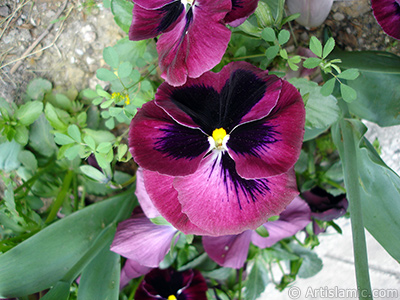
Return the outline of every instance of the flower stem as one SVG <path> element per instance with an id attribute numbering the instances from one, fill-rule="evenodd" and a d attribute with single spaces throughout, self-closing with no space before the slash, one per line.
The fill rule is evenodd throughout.
<path id="1" fill-rule="evenodd" d="M 243 272 L 243 268 L 244 267 L 240 268 L 239 273 L 239 285 L 238 290 L 239 288 L 238 293 L 239 291 L 238 296 L 238 300 L 241 300 L 242 299 L 241 295 L 242 296 L 241 294 L 242 290 L 242 282 Z"/>
<path id="2" fill-rule="evenodd" d="M 357 152 L 356 151 L 357 144 L 355 134 L 351 125 L 352 124 L 343 118 L 340 122 L 340 127 L 343 139 L 343 149 L 341 157 L 343 164 L 345 186 L 347 190 L 347 196 L 349 203 L 353 240 L 353 247 L 357 285 L 359 293 L 359 299 L 362 300 L 373 299 L 372 294 L 369 276 L 368 261 L 365 236 L 362 215 L 361 199 L 358 180 Z"/>

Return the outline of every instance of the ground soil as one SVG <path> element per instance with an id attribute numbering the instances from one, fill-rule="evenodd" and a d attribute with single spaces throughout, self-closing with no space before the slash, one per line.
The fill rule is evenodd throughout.
<path id="1" fill-rule="evenodd" d="M 48 79 L 57 87 L 65 90 L 73 88 L 79 90 L 89 87 L 94 88 L 98 83 L 105 84 L 97 79 L 95 73 L 97 69 L 105 64 L 102 58 L 102 51 L 105 47 L 113 45 L 126 34 L 114 23 L 113 16 L 109 10 L 104 8 L 101 0 L 69 0 L 64 10 L 65 0 L 0 0 L 0 96 L 10 101 L 19 101 L 24 92 L 29 81 L 36 77 L 42 77 Z M 295 32 L 300 43 L 308 44 L 308 40 L 311 35 L 320 35 L 322 30 L 326 28 L 332 32 L 338 46 L 347 50 L 386 50 L 396 53 L 400 53 L 400 46 L 397 41 L 386 35 L 379 26 L 373 16 L 369 0 L 343 0 L 334 2 L 331 12 L 324 24 L 317 28 L 307 29 L 299 25 L 294 24 Z M 66 19 L 56 21 L 53 27 L 30 53 L 36 53 L 24 59 L 24 53 L 51 24 L 63 8 L 62 16 Z M 14 65 L 18 62 L 22 64 L 18 68 Z"/>

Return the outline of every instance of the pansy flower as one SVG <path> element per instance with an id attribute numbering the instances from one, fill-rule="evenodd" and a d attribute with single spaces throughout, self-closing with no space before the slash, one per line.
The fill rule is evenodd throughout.
<path id="1" fill-rule="evenodd" d="M 384 31 L 390 36 L 397 39 L 400 39 L 400 0 L 371 0 L 374 15 L 377 21 Z"/>
<path id="2" fill-rule="evenodd" d="M 134 298 L 136 300 L 149 300 L 153 299 L 164 300 L 187 300 L 191 299 L 202 300 L 207 300 L 206 292 L 208 288 L 206 283 L 203 277 L 199 271 L 190 269 L 182 272 L 178 272 L 171 268 L 163 270 L 159 269 L 155 269 L 148 273 L 144 278 L 136 291 Z"/>
<path id="3" fill-rule="evenodd" d="M 210 70 L 220 62 L 230 40 L 231 32 L 225 25 L 225 21 L 234 25 L 237 19 L 237 25 L 255 10 L 258 1 L 252 0 L 134 0 L 133 18 L 128 37 L 132 40 L 141 40 L 155 37 L 161 34 L 157 42 L 157 49 L 159 56 L 159 65 L 164 79 L 171 85 L 178 86 L 186 82 L 187 77 L 197 78 L 206 71 Z"/>
<path id="4" fill-rule="evenodd" d="M 298 193 L 293 167 L 299 156 L 304 132 L 305 113 L 304 104 L 298 91 L 293 85 L 245 62 L 233 62 L 224 67 L 219 73 L 208 72 L 196 79 L 190 79 L 183 87 L 174 87 L 165 82 L 157 90 L 155 100 L 143 105 L 131 122 L 129 137 L 130 150 L 135 160 L 143 169 L 144 184 L 147 193 L 160 214 L 176 228 L 186 234 L 217 235 L 239 234 L 247 229 L 255 229 L 267 221 L 270 216 L 278 215 L 293 199 Z"/>
<path id="5" fill-rule="evenodd" d="M 311 222 L 310 209 L 305 201 L 299 197 L 296 197 L 280 215 L 278 220 L 268 222 L 263 225 L 268 232 L 268 237 L 261 237 L 255 230 L 248 230 L 238 235 L 231 235 L 216 237 L 205 236 L 202 238 L 203 246 L 209 257 L 222 266 L 239 269 L 244 266 L 248 253 L 250 242 L 262 249 L 272 246 L 279 241 L 285 238 L 291 237 L 304 228 Z"/>

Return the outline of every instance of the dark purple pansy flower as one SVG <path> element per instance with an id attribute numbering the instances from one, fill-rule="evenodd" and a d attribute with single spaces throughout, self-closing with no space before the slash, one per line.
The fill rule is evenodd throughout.
<path id="1" fill-rule="evenodd" d="M 247 229 L 255 229 L 267 221 L 270 216 L 278 215 L 292 200 L 298 194 L 293 166 L 299 155 L 304 132 L 305 112 L 303 101 L 297 89 L 289 83 L 251 65 L 243 62 L 235 62 L 226 66 L 218 73 L 207 72 L 197 79 L 189 79 L 186 85 L 175 88 L 164 82 L 157 91 L 155 100 L 144 104 L 131 123 L 129 140 L 130 150 L 135 160 L 143 169 L 145 189 L 154 205 L 162 216 L 176 228 L 187 234 L 214 235 L 238 234 Z"/>
<path id="2" fill-rule="evenodd" d="M 211 258 L 221 266 L 240 269 L 246 261 L 250 242 L 263 249 L 271 246 L 283 239 L 292 236 L 307 226 L 311 220 L 309 207 L 305 201 L 299 197 L 295 198 L 280 215 L 278 220 L 268 222 L 263 225 L 269 233 L 268 237 L 262 237 L 254 230 L 247 230 L 241 234 L 217 237 L 204 236 L 202 239 L 204 249 Z"/>
<path id="3" fill-rule="evenodd" d="M 258 1 L 254 0 L 134 0 L 133 18 L 128 37 L 132 40 L 141 40 L 155 37 L 161 34 L 157 44 L 157 49 L 159 56 L 159 63 L 163 78 L 172 86 L 179 86 L 185 83 L 188 77 L 197 78 L 206 71 L 210 70 L 220 62 L 230 40 L 231 32 L 225 25 L 225 21 L 233 25 L 238 25 L 246 19 L 256 8 Z"/>
<path id="4" fill-rule="evenodd" d="M 191 269 L 183 272 L 177 272 L 171 268 L 163 270 L 155 269 L 146 275 L 136 291 L 134 299 L 137 300 L 149 300 L 153 299 L 164 300 L 207 300 L 206 292 L 208 288 L 206 283 L 203 277 L 199 271 Z"/>
<path id="5" fill-rule="evenodd" d="M 400 39 L 400 0 L 371 0 L 374 15 L 377 21 L 384 31 L 390 36 L 397 39 Z"/>

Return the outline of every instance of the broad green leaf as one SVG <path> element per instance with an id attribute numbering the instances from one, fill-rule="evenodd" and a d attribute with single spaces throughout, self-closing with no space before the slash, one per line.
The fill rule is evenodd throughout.
<path id="1" fill-rule="evenodd" d="M 261 37 L 266 41 L 270 42 L 274 42 L 276 39 L 276 35 L 274 29 L 270 27 L 266 27 L 268 28 L 264 28 L 261 34 Z"/>
<path id="2" fill-rule="evenodd" d="M 71 161 L 76 157 L 78 156 L 81 146 L 79 145 L 74 145 L 66 149 L 66 150 L 64 154 L 65 157 Z"/>
<path id="3" fill-rule="evenodd" d="M 129 32 L 129 29 L 132 22 L 132 18 L 133 2 L 122 0 L 112 0 L 111 5 L 111 10 L 114 16 L 114 19 L 118 26 L 127 33 Z"/>
<path id="4" fill-rule="evenodd" d="M 133 67 L 131 63 L 127 61 L 125 61 L 119 66 L 118 70 L 118 74 L 120 78 L 124 78 L 128 77 L 131 73 L 133 69 Z"/>
<path id="5" fill-rule="evenodd" d="M 280 31 L 278 35 L 278 40 L 280 44 L 280 45 L 284 45 L 285 44 L 289 41 L 290 37 L 290 32 L 287 30 L 284 29 Z"/>
<path id="6" fill-rule="evenodd" d="M 259 27 L 264 28 L 273 26 L 275 22 L 270 8 L 266 2 L 260 1 L 256 9 L 255 13 Z"/>
<path id="7" fill-rule="evenodd" d="M 46 118 L 49 122 L 52 127 L 57 130 L 63 131 L 68 128 L 67 127 L 67 126 L 62 120 L 59 116 L 58 113 L 59 112 L 51 103 L 47 103 L 45 107 L 45 114 Z"/>
<path id="8" fill-rule="evenodd" d="M 31 99 L 35 100 L 42 101 L 44 97 L 44 95 L 52 90 L 52 86 L 51 82 L 45 79 L 41 78 L 36 78 L 38 79 L 34 79 L 28 84 L 26 93 Z"/>
<path id="9" fill-rule="evenodd" d="M 268 272 L 265 265 L 264 261 L 260 258 L 256 257 L 245 284 L 245 300 L 253 300 L 257 299 L 264 290 L 269 282 Z"/>
<path id="10" fill-rule="evenodd" d="M 57 144 L 61 145 L 65 145 L 75 143 L 75 142 L 72 138 L 67 135 L 57 132 L 55 132 L 55 135 L 54 140 Z"/>
<path id="11" fill-rule="evenodd" d="M 43 103 L 38 101 L 31 101 L 19 107 L 15 114 L 15 116 L 19 121 L 21 124 L 26 126 L 32 124 L 41 114 L 43 110 Z"/>
<path id="12" fill-rule="evenodd" d="M 69 299 L 70 289 L 70 282 L 60 281 L 56 283 L 54 287 L 52 287 L 50 291 L 46 293 L 47 294 L 43 297 L 39 299 L 43 300 L 67 300 Z"/>
<path id="13" fill-rule="evenodd" d="M 327 41 L 325 45 L 324 45 L 322 58 L 326 58 L 333 50 L 335 46 L 335 41 L 333 37 L 330 37 Z"/>
<path id="14" fill-rule="evenodd" d="M 319 57 L 322 57 L 322 45 L 320 41 L 314 36 L 313 35 L 310 39 L 310 42 L 309 47 L 312 52 Z"/>
<path id="15" fill-rule="evenodd" d="M 103 68 L 99 68 L 96 73 L 97 78 L 103 81 L 112 81 L 118 79 L 117 75 L 116 75 L 111 71 L 107 69 Z"/>
<path id="16" fill-rule="evenodd" d="M 253 25 L 247 20 L 237 28 L 239 28 L 241 30 L 245 33 L 251 36 L 259 38 L 261 37 L 262 30 L 258 27 Z"/>
<path id="17" fill-rule="evenodd" d="M 116 138 L 115 137 L 111 132 L 103 130 L 94 130 L 87 128 L 86 128 L 82 130 L 85 134 L 93 138 L 95 142 L 97 145 L 104 142 L 108 142 L 112 143 L 115 142 Z"/>
<path id="18" fill-rule="evenodd" d="M 20 152 L 18 156 L 19 161 L 28 169 L 34 171 L 37 169 L 38 165 L 37 160 L 33 153 L 32 152 L 27 150 L 24 150 Z"/>
<path id="19" fill-rule="evenodd" d="M 81 143 L 81 134 L 79 129 L 77 125 L 73 124 L 72 124 L 70 125 L 69 125 L 67 130 L 70 137 L 72 137 L 77 143 Z"/>
<path id="20" fill-rule="evenodd" d="M 113 68 L 116 69 L 119 67 L 120 59 L 119 61 L 119 56 L 115 49 L 112 47 L 105 47 L 103 51 L 103 57 L 106 63 Z"/>
<path id="21" fill-rule="evenodd" d="M 50 132 L 52 128 L 50 124 L 43 114 L 31 125 L 29 139 L 29 144 L 33 149 L 41 154 L 41 155 L 49 157 L 54 153 L 57 147 L 54 141 L 54 135 Z"/>
<path id="22" fill-rule="evenodd" d="M 15 129 L 15 134 L 14 138 L 17 142 L 23 146 L 24 146 L 28 143 L 29 135 L 29 131 L 27 127 L 23 126 L 17 126 Z"/>
<path id="23" fill-rule="evenodd" d="M 294 254 L 299 256 L 299 257 L 303 259 L 302 263 L 298 272 L 298 276 L 301 278 L 307 278 L 311 277 L 315 275 L 320 271 L 322 270 L 322 266 L 323 266 L 322 260 L 318 257 L 316 253 L 304 247 L 300 246 L 296 244 L 291 244 L 293 251 L 294 249 Z"/>
<path id="24" fill-rule="evenodd" d="M 89 165 L 84 165 L 79 167 L 79 169 L 87 176 L 99 182 L 104 183 L 108 182 L 108 180 L 106 176 L 101 172 L 97 169 Z"/>
<path id="25" fill-rule="evenodd" d="M 6 171 L 4 172 L 9 172 L 16 169 L 20 166 L 20 163 L 18 159 L 18 155 L 21 150 L 22 150 L 22 146 L 20 144 L 13 140 L 11 142 L 7 141 L 1 140 L 0 145 L 0 169 Z"/>
<path id="26" fill-rule="evenodd" d="M 357 99 L 357 94 L 356 90 L 355 90 L 349 86 L 343 83 L 341 83 L 340 86 L 341 95 L 343 99 L 344 100 L 348 103 L 350 103 Z"/>
<path id="27" fill-rule="evenodd" d="M 85 268 L 81 276 L 78 292 L 78 300 L 101 299 L 118 300 L 119 292 L 120 270 L 120 255 L 109 250 L 110 245 L 107 245 Z"/>
<path id="28" fill-rule="evenodd" d="M 317 83 L 307 80 L 303 78 L 294 78 L 290 80 L 293 85 L 299 89 L 302 96 L 303 95 L 308 94 L 308 100 L 305 108 L 306 110 L 306 128 L 315 129 L 319 128 L 324 130 L 338 120 L 340 113 L 340 109 L 334 96 L 321 96 L 321 87 Z"/>
<path id="29" fill-rule="evenodd" d="M 107 200 L 93 204 L 54 223 L 12 249 L 0 256 L 0 297 L 7 298 L 25 296 L 49 288 L 68 275 L 78 275 L 80 271 L 91 258 L 90 253 L 97 254 L 92 248 L 94 242 L 108 225 L 115 228 L 117 222 L 129 216 L 133 208 L 134 202 L 134 193 L 130 190 Z M 87 259 L 82 261 L 83 257 Z"/>
<path id="30" fill-rule="evenodd" d="M 72 107 L 72 102 L 66 95 L 59 93 L 51 93 L 46 99 L 56 107 L 66 110 L 70 110 Z"/>
<path id="31" fill-rule="evenodd" d="M 268 4 L 268 5 L 271 10 L 272 15 L 275 21 L 275 23 L 279 28 L 281 25 L 283 17 L 285 0 L 265 0 L 264 2 Z"/>

